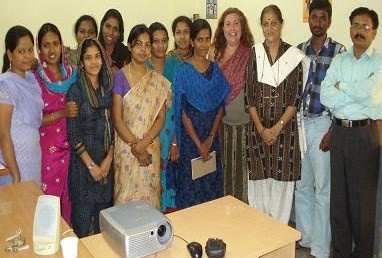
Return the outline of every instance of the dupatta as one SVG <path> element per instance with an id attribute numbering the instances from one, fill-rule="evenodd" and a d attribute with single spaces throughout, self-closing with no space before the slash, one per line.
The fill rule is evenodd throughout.
<path id="1" fill-rule="evenodd" d="M 52 72 L 48 67 L 45 59 L 39 49 L 37 50 L 40 64 L 35 72 L 35 76 L 38 81 L 40 85 L 44 85 L 51 91 L 57 93 L 66 93 L 71 85 L 76 82 L 77 78 L 77 70 L 69 64 L 69 56 L 65 52 L 64 45 L 61 41 L 61 56 L 59 61 L 59 65 L 61 72 L 62 77 L 61 80 L 56 81 Z M 36 39 L 37 44 L 38 46 L 38 39 Z"/>
<path id="2" fill-rule="evenodd" d="M 250 53 L 250 49 L 240 44 L 238 48 L 228 61 L 221 65 L 221 69 L 225 77 L 229 83 L 231 87 L 231 92 L 227 99 L 226 104 L 230 103 L 237 97 L 240 92 L 244 87 L 245 83 L 245 75 L 247 64 L 249 57 Z"/>
<path id="3" fill-rule="evenodd" d="M 171 84 L 165 77 L 154 71 L 149 71 L 145 76 L 128 91 L 123 98 L 124 100 L 124 105 L 123 116 L 128 127 L 135 136 L 139 138 L 143 138 L 152 126 L 162 106 L 166 102 L 167 106 L 171 106 Z"/>
<path id="4" fill-rule="evenodd" d="M 180 149 L 181 143 L 180 135 L 181 129 L 182 99 L 182 94 L 186 97 L 188 102 L 195 108 L 201 112 L 211 111 L 222 105 L 230 92 L 231 87 L 216 63 L 211 62 L 212 70 L 212 78 L 208 79 L 197 71 L 190 63 L 184 62 L 179 67 L 176 74 L 174 83 L 175 105 L 175 120 L 177 137 L 177 141 Z"/>
<path id="5" fill-rule="evenodd" d="M 104 148 L 106 153 L 113 141 L 112 136 L 111 110 L 112 102 L 112 81 L 113 75 L 105 52 L 101 44 L 97 39 L 93 38 L 85 38 L 79 46 L 78 51 L 78 67 L 81 67 L 78 71 L 78 80 L 77 84 L 81 89 L 86 97 L 87 100 L 94 109 L 102 109 L 104 110 L 103 114 L 105 117 Z M 93 41 L 98 47 L 101 53 L 102 62 L 101 69 L 99 73 L 99 88 L 100 94 L 97 95 L 95 90 L 85 70 L 81 66 L 80 56 L 84 50 L 83 47 L 83 43 L 89 40 Z"/>
<path id="6" fill-rule="evenodd" d="M 305 88 L 308 77 L 310 62 L 310 60 L 302 51 L 295 47 L 291 46 L 275 63 L 271 65 L 268 60 L 265 48 L 263 43 L 259 43 L 254 46 L 256 54 L 257 64 L 256 70 L 258 75 L 259 82 L 267 84 L 273 87 L 277 87 L 289 74 L 293 69 L 301 63 L 303 68 L 303 75 L 302 82 Z M 302 104 L 300 110 L 297 110 L 296 115 L 298 127 L 299 139 L 299 144 L 301 152 L 301 158 L 304 158 L 304 153 L 307 149 L 307 145 L 304 126 L 303 114 L 302 109 L 303 105 Z M 282 69 L 280 69 L 279 63 L 282 63 Z M 304 93 L 304 87 L 302 91 Z M 260 77 L 259 75 L 263 75 Z"/>

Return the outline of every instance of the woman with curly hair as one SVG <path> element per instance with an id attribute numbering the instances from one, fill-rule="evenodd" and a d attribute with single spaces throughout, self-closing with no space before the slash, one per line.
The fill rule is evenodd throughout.
<path id="1" fill-rule="evenodd" d="M 254 42 L 253 36 L 249 28 L 247 19 L 244 15 L 243 12 L 236 8 L 228 8 L 223 13 L 218 22 L 218 26 L 216 30 L 209 58 L 217 63 L 231 86 L 231 92 L 225 104 L 225 114 L 222 121 L 221 133 L 224 186 L 224 195 L 232 195 L 241 200 L 247 203 L 247 168 L 245 154 L 247 127 L 250 121 L 249 114 L 244 111 L 244 91 L 245 73 L 250 52 L 250 49 Z"/>

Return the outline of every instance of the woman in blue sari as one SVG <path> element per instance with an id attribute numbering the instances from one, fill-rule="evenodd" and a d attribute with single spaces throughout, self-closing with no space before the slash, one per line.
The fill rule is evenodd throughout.
<path id="1" fill-rule="evenodd" d="M 176 179 L 176 204 L 177 208 L 184 208 L 215 199 L 223 196 L 223 185 L 221 155 L 218 131 L 223 115 L 223 109 L 226 98 L 230 91 L 230 87 L 224 76 L 217 65 L 206 58 L 211 42 L 211 28 L 207 21 L 203 19 L 198 19 L 191 26 L 191 37 L 193 48 L 193 55 L 183 63 L 179 67 L 176 74 L 174 87 L 175 91 L 176 130 L 180 154 L 178 171 Z M 191 164 L 191 160 L 200 156 L 205 162 L 211 158 L 210 153 L 216 150 L 216 171 L 194 180 L 192 179 Z"/>
<path id="2" fill-rule="evenodd" d="M 174 211 L 176 209 L 175 202 L 175 172 L 178 164 L 173 163 L 179 159 L 179 152 L 176 139 L 175 132 L 174 107 L 172 107 L 167 109 L 165 123 L 160 133 L 160 141 L 161 145 L 160 149 L 161 167 L 161 173 L 160 177 L 161 185 L 161 211 L 166 213 Z M 167 30 L 164 25 L 158 22 L 155 22 L 150 25 L 149 29 L 153 36 L 153 39 L 151 49 L 151 58 L 146 62 L 149 68 L 160 73 L 173 84 L 176 70 L 179 64 L 179 62 L 177 58 L 170 56 L 165 57 L 168 47 L 168 41 L 169 39 Z"/>

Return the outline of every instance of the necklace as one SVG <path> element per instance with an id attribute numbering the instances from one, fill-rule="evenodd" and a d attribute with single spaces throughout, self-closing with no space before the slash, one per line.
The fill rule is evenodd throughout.
<path id="1" fill-rule="evenodd" d="M 277 80 L 273 71 L 273 74 L 272 72 L 273 78 L 277 87 L 279 86 L 279 62 L 280 64 L 279 60 L 275 61 L 277 62 Z"/>
<path id="2" fill-rule="evenodd" d="M 128 65 L 128 74 L 130 78 L 131 82 L 131 87 L 133 87 L 136 83 L 140 81 L 140 79 L 144 77 L 148 72 L 148 68 L 149 67 L 145 66 L 145 72 L 142 77 L 137 80 L 138 81 L 134 83 L 134 82 L 131 72 L 131 61 Z"/>
<path id="3" fill-rule="evenodd" d="M 180 56 L 178 57 L 182 60 L 188 59 L 187 58 L 191 57 L 192 53 L 189 48 L 188 51 L 183 53 L 183 55 L 179 49 L 175 49 L 175 52 L 177 56 Z"/>
<path id="4" fill-rule="evenodd" d="M 201 73 L 205 72 L 207 68 L 205 64 L 200 64 L 202 65 L 201 68 L 201 70 L 198 66 L 196 62 L 195 64 L 194 56 L 191 57 L 191 62 L 194 67 L 197 71 Z"/>

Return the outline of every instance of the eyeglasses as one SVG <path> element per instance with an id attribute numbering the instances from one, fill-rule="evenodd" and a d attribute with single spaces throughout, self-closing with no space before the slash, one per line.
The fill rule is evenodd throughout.
<path id="1" fill-rule="evenodd" d="M 351 25 L 351 29 L 356 30 L 361 30 L 361 29 L 365 31 L 369 31 L 373 28 L 371 27 L 367 24 L 364 24 L 354 23 L 352 24 Z"/>

